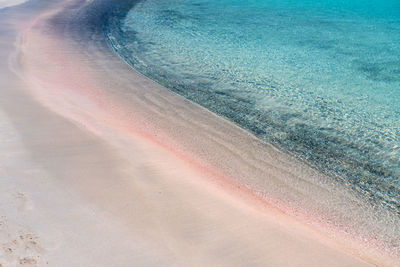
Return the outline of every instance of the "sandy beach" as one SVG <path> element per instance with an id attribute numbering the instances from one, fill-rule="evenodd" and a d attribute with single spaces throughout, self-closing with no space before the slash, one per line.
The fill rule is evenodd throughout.
<path id="1" fill-rule="evenodd" d="M 236 126 L 138 74 L 120 59 L 97 32 L 83 30 L 93 18 L 87 15 L 87 10 L 101 6 L 102 1 L 61 0 L 52 1 L 32 0 L 22 5 L 0 10 L 0 191 L 0 266 L 300 266 L 394 266 L 399 263 L 395 257 L 361 243 L 324 226 L 312 217 L 312 213 L 344 215 L 350 207 L 331 209 L 330 203 L 348 202 L 351 207 L 363 205 L 346 192 L 330 195 L 337 187 L 307 166 L 263 143 Z M 365 229 L 375 222 L 366 209 L 353 209 L 365 223 Z"/>

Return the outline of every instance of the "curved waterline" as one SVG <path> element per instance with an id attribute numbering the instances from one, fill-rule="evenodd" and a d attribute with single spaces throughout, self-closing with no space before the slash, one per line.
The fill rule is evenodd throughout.
<path id="1" fill-rule="evenodd" d="M 251 28 L 263 25 L 256 21 L 243 32 L 240 28 L 267 11 L 255 5 L 246 11 L 241 4 L 232 5 L 234 11 L 216 19 L 221 7 L 214 3 L 199 3 L 186 1 L 164 2 L 148 0 L 137 4 L 129 11 L 124 8 L 112 14 L 106 29 L 106 34 L 114 48 L 133 68 L 175 92 L 234 122 L 262 139 L 297 157 L 342 183 L 349 186 L 367 201 L 378 207 L 384 207 L 394 214 L 399 214 L 399 151 L 398 147 L 399 117 L 396 87 L 399 83 L 395 53 L 390 60 L 381 53 L 373 59 L 363 56 L 368 49 L 367 39 L 360 43 L 343 43 L 344 39 L 338 39 L 348 28 L 344 27 L 347 17 L 342 20 L 336 17 L 331 20 L 326 20 L 321 10 L 316 11 L 320 16 L 316 30 L 312 12 L 306 19 L 303 12 L 289 13 L 297 10 L 269 10 L 267 27 L 271 32 L 267 54 L 263 49 L 266 41 L 261 34 L 252 32 Z M 282 31 L 293 33 L 289 25 L 299 31 L 298 39 L 282 38 Z M 351 57 L 346 69 L 338 63 L 346 57 Z M 366 23 L 371 19 L 365 12 L 357 18 Z M 393 32 L 398 24 L 393 18 L 389 31 Z M 378 13 L 374 21 L 380 25 L 384 22 Z M 380 89 L 388 94 L 373 96 Z M 361 34 L 364 24 L 360 24 L 356 34 Z M 324 66 L 319 59 L 330 60 Z M 246 42 L 246 38 L 255 42 L 250 45 Z M 395 46 L 387 51 L 398 52 Z M 378 83 L 379 87 L 364 87 Z M 295 21 L 287 21 L 293 14 Z M 329 29 L 328 33 L 318 29 Z M 257 52 L 263 60 L 261 64 Z M 308 72 L 300 72 L 305 67 Z M 259 12 L 257 17 L 252 12 Z M 222 33 L 216 30 L 222 28 Z"/>
<path id="2" fill-rule="evenodd" d="M 356 24 L 356 21 L 346 22 L 349 17 L 339 18 L 335 11 L 323 18 L 324 7 L 309 11 L 310 17 L 298 13 L 303 10 L 287 11 L 278 9 L 265 11 L 271 6 L 239 5 L 225 10 L 225 14 L 217 19 L 217 15 L 223 4 L 201 3 L 186 1 L 167 3 L 156 1 L 144 1 L 129 12 L 119 26 L 108 31 L 118 52 L 138 71 L 176 92 L 231 120 L 264 140 L 298 156 L 313 165 L 348 184 L 371 200 L 386 206 L 399 215 L 400 185 L 400 139 L 400 107 L 398 103 L 400 83 L 400 48 L 395 46 L 397 35 L 386 40 L 389 44 L 371 43 L 361 36 L 362 29 L 371 25 L 362 15 L 358 18 L 363 25 L 353 27 L 355 40 L 340 45 L 348 23 Z M 376 18 L 377 32 L 385 29 L 381 18 Z M 382 34 L 385 38 L 400 26 L 393 21 L 391 30 Z M 268 22 L 267 30 L 252 30 L 253 27 L 260 27 Z M 379 54 L 375 49 L 393 49 Z M 363 57 L 368 52 L 378 54 L 373 57 Z M 265 13 L 268 19 L 255 20 Z M 330 34 L 334 37 L 319 36 Z M 308 35 L 305 31 L 315 31 Z"/>

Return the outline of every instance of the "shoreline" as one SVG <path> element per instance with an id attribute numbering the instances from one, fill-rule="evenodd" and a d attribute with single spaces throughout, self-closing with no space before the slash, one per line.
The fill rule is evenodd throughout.
<path id="1" fill-rule="evenodd" d="M 118 52 L 118 42 L 112 38 L 116 36 L 107 36 L 109 25 L 99 34 L 106 35 L 107 46 L 139 76 L 150 81 L 191 104 L 223 121 L 261 145 L 264 149 L 274 151 L 279 158 L 287 164 L 296 165 L 295 169 L 298 173 L 293 174 L 288 171 L 294 177 L 294 181 L 299 178 L 315 185 L 320 189 L 331 191 L 324 196 L 320 196 L 312 201 L 320 201 L 326 198 L 335 198 L 335 204 L 343 206 L 344 210 L 335 210 L 336 207 L 317 206 L 307 206 L 308 203 L 295 204 L 292 202 L 302 202 L 301 198 L 287 202 L 280 198 L 284 193 L 280 193 L 271 199 L 271 192 L 263 191 L 268 184 L 259 185 L 248 176 L 241 177 L 235 172 L 227 172 L 228 180 L 232 180 L 242 186 L 257 198 L 268 203 L 268 205 L 276 207 L 281 211 L 302 221 L 303 223 L 313 225 L 318 228 L 324 228 L 334 238 L 338 232 L 345 233 L 342 238 L 353 239 L 369 248 L 377 248 L 395 255 L 400 258 L 400 239 L 396 237 L 400 231 L 400 220 L 392 210 L 382 207 L 377 203 L 365 199 L 364 192 L 355 190 L 337 180 L 328 173 L 324 172 L 311 163 L 301 159 L 291 152 L 262 140 L 256 135 L 242 126 L 196 102 L 152 79 L 135 69 L 134 64 L 126 57 Z M 182 153 L 188 153 L 199 160 L 203 160 L 202 164 L 221 170 L 221 165 L 217 166 L 211 165 L 218 160 L 211 157 L 201 157 L 198 152 L 188 149 Z M 121 10 L 115 11 L 113 16 L 124 17 L 139 0 L 126 6 L 122 5 Z M 356 211 L 357 215 L 345 216 Z M 314 178 L 308 179 L 304 175 L 309 175 Z M 113 29 L 117 30 L 119 26 L 114 25 Z M 354 221 L 358 217 L 363 217 L 358 221 Z M 292 192 L 285 192 L 287 197 Z M 361 230 L 360 223 L 365 227 Z M 121 23 L 120 17 L 117 23 Z M 316 210 L 310 211 L 313 207 Z M 342 221 L 336 217 L 341 217 Z M 383 231 L 385 234 L 380 235 Z"/>
<path id="2" fill-rule="evenodd" d="M 371 136 L 374 122 L 365 118 L 360 125 L 357 120 L 348 125 L 346 118 L 341 125 L 339 113 L 353 113 L 345 106 L 335 107 L 335 97 L 332 92 L 326 95 L 317 88 L 318 93 L 328 104 L 330 112 L 326 115 L 320 107 L 322 99 L 311 97 L 313 92 L 300 86 L 290 89 L 290 79 L 280 84 L 262 77 L 273 77 L 286 68 L 282 66 L 268 74 L 259 69 L 254 73 L 260 77 L 253 77 L 249 62 L 257 64 L 248 58 L 249 64 L 243 61 L 248 56 L 246 51 L 239 52 L 237 61 L 234 57 L 224 62 L 219 62 L 218 58 L 224 58 L 222 39 L 215 43 L 215 48 L 206 46 L 207 33 L 202 37 L 191 37 L 205 34 L 198 20 L 189 14 L 200 12 L 198 17 L 208 16 L 195 7 L 185 10 L 186 3 L 170 6 L 150 1 L 137 3 L 130 11 L 118 12 L 115 16 L 111 15 L 105 29 L 106 35 L 113 45 L 114 50 L 137 71 L 158 83 L 238 125 L 258 138 L 293 156 L 304 163 L 340 182 L 345 187 L 353 187 L 354 191 L 373 205 L 381 205 L 399 215 L 396 179 L 397 175 L 396 152 L 391 156 L 384 151 L 390 151 L 390 145 L 383 149 L 385 137 L 363 141 L 360 136 Z M 185 19 L 176 21 L 176 26 L 159 24 L 151 18 L 169 19 L 161 9 L 175 10 L 183 15 Z M 296 75 L 291 68 L 293 82 L 303 80 L 307 74 L 300 71 Z M 232 31 L 230 35 L 232 48 L 228 42 L 224 45 L 235 50 L 235 38 Z M 225 75 L 221 68 L 214 67 L 221 64 L 232 69 Z M 265 69 L 276 65 L 264 57 Z M 285 53 L 280 53 L 278 46 L 271 50 L 265 47 L 272 54 L 274 49 L 281 56 L 285 57 Z M 357 106 L 357 101 L 351 104 L 353 98 L 349 97 L 348 107 Z M 183 45 L 176 45 L 168 40 L 181 40 Z M 299 101 L 298 105 L 292 101 L 298 97 L 303 98 L 305 102 Z M 393 158 L 393 164 L 386 164 L 384 158 Z M 303 103 L 310 112 L 301 113 Z M 316 77 L 319 72 L 315 69 L 309 73 Z M 185 20 L 194 27 L 185 28 Z M 150 20 L 148 27 L 140 21 Z M 174 63 L 174 55 L 182 60 Z M 365 111 L 357 109 L 362 118 Z M 384 120 L 377 119 L 378 124 L 385 124 Z M 382 113 L 377 110 L 370 118 Z M 341 84 L 341 88 L 351 91 L 351 89 Z M 207 25 L 214 29 L 210 32 L 218 31 L 215 26 Z M 205 69 L 195 69 L 200 65 L 204 65 Z M 236 79 L 233 72 L 244 79 Z M 323 88 L 329 88 L 330 84 L 324 83 Z M 314 52 L 309 56 L 316 54 L 312 47 L 307 48 Z M 259 35 L 269 36 L 267 31 Z M 334 78 L 327 73 L 321 80 L 328 76 Z M 315 107 L 310 99 L 315 99 Z M 344 97 L 337 92 L 339 99 Z M 196 58 L 195 54 L 205 56 Z M 141 18 L 137 21 L 134 14 Z M 184 28 L 173 34 L 180 27 Z M 307 88 L 314 87 L 310 83 Z M 194 43 L 199 41 L 199 47 Z M 279 19 L 274 16 L 270 19 Z M 254 32 L 249 28 L 249 33 Z M 396 125 L 395 121 L 390 125 Z"/>
<path id="3" fill-rule="evenodd" d="M 272 177 L 284 174 L 292 181 L 294 170 L 277 168 L 291 163 L 290 158 L 282 158 L 282 153 L 267 148 L 243 130 L 135 73 L 110 51 L 106 53 L 101 41 L 92 35 L 90 44 L 80 36 L 73 24 L 52 24 L 55 18 L 62 22 L 68 14 L 75 14 L 76 10 L 84 4 L 76 1 L 61 1 L 59 10 L 50 10 L 27 26 L 20 42 L 17 60 L 23 78 L 22 92 L 14 100 L 16 103 L 30 103 L 31 110 L 17 116 L 19 107 L 0 102 L 1 107 L 8 109 L 8 117 L 18 126 L 17 132 L 21 135 L 25 149 L 29 151 L 31 163 L 38 172 L 43 170 L 49 177 L 47 183 L 60 190 L 59 185 L 65 186 L 74 198 L 74 205 L 90 206 L 95 211 L 90 218 L 95 219 L 101 214 L 116 236 L 111 236 L 112 244 L 101 243 L 106 249 L 120 243 L 120 237 L 143 245 L 139 248 L 124 249 L 124 260 L 142 254 L 144 261 L 156 259 L 173 264 L 193 263 L 193 265 L 216 264 L 265 263 L 268 259 L 271 264 L 319 265 L 322 259 L 327 265 L 363 264 L 350 256 L 362 252 L 346 248 L 266 204 L 261 212 L 251 191 L 240 185 L 240 178 L 229 183 L 232 170 L 223 169 L 227 166 L 244 167 L 242 172 L 248 173 L 244 182 L 254 183 L 262 180 L 245 180 L 248 177 Z M 39 120 L 52 117 L 52 123 L 37 126 L 27 117 L 27 112 L 40 113 Z M 376 264 L 390 264 L 392 261 L 376 254 L 358 256 Z M 48 221 L 37 219 L 36 225 L 42 236 L 50 235 L 43 229 Z M 71 250 L 68 246 L 72 240 L 59 237 L 64 249 Z M 105 253 L 85 234 L 81 238 Z M 221 158 L 213 165 L 203 165 L 212 158 Z M 53 251 L 53 264 L 62 259 Z M 76 252 L 77 262 L 87 254 Z M 150 256 L 142 251 L 150 244 Z M 72 139 L 62 131 L 74 132 Z M 110 225 L 124 225 L 120 231 Z M 267 165 L 267 170 L 257 169 L 260 166 Z M 230 140 L 240 141 L 233 147 Z M 42 192 L 40 197 L 46 199 L 46 193 Z M 50 258 L 51 250 L 44 249 Z M 63 222 L 68 230 L 69 221 Z M 58 213 L 54 206 L 49 210 Z M 193 148 L 193 140 L 199 143 Z M 89 229 L 90 223 L 81 229 Z M 289 253 L 292 259 L 285 258 Z M 278 179 L 278 185 L 284 182 Z"/>

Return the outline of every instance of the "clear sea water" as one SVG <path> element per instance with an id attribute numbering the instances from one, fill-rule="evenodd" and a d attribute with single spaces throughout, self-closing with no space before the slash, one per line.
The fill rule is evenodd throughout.
<path id="1" fill-rule="evenodd" d="M 400 211 L 400 1 L 396 0 L 248 0 L 146 0 L 137 2 L 125 16 L 117 17 L 108 36 L 117 52 L 137 70 L 155 81 L 243 127 L 260 138 L 294 155 L 352 188 L 371 202 L 381 205 L 399 215 Z"/>

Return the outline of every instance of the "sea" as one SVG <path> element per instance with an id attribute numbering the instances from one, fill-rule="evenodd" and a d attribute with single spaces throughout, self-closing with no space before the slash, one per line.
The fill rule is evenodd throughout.
<path id="1" fill-rule="evenodd" d="M 180 0 L 136 0 L 129 9 L 109 18 L 105 32 L 114 50 L 137 71 L 173 91 L 242 127 L 262 140 L 295 157 L 349 188 L 370 203 L 384 208 L 400 218 L 400 0 L 392 0 Z"/>

